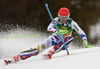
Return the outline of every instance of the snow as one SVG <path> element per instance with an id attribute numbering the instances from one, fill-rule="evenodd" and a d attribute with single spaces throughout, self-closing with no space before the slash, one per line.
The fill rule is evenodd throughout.
<path id="1" fill-rule="evenodd" d="M 100 69 L 100 65 L 99 67 L 100 61 L 100 47 L 95 47 L 91 48 L 87 48 L 72 50 L 70 50 L 70 55 L 68 55 L 67 56 L 66 51 L 62 51 L 53 55 L 52 57 L 53 58 L 49 60 L 44 58 L 44 56 L 41 56 L 44 54 L 37 55 L 39 56 L 34 56 L 28 59 L 12 64 L 5 66 L 7 65 L 4 65 L 0 66 L 0 69 L 29 69 L 27 68 L 32 69 L 42 69 L 40 68 L 45 69 Z"/>
<path id="2" fill-rule="evenodd" d="M 100 28 L 100 17 L 98 21 L 94 26 L 93 24 L 90 28 L 90 32 L 89 32 L 91 39 L 97 39 L 97 45 L 100 45 L 100 30 L 99 32 Z"/>
<path id="3" fill-rule="evenodd" d="M 49 50 L 47 50 L 40 54 L 36 56 L 34 56 L 25 60 L 20 61 L 12 64 L 6 65 L 5 65 L 3 60 L 5 59 L 9 59 L 9 58 L 14 56 L 20 53 L 21 51 L 35 47 L 44 40 L 47 36 L 45 34 L 41 36 L 33 37 L 17 38 L 8 39 L 6 38 L 10 36 L 14 36 L 31 35 L 38 34 L 38 31 L 36 34 L 36 31 L 31 32 L 27 31 L 24 31 L 18 30 L 12 33 L 12 30 L 9 34 L 9 32 L 4 33 L 6 34 L 2 36 L 0 40 L 0 59 L 1 57 L 0 62 L 0 69 L 100 69 L 100 46 L 98 45 L 95 47 L 89 48 L 73 49 L 72 45 L 71 47 L 70 45 L 69 50 L 70 56 L 69 54 L 68 56 L 66 51 L 62 51 L 53 55 L 52 57 L 53 58 L 49 60 L 44 57 L 43 54 L 47 52 Z"/>

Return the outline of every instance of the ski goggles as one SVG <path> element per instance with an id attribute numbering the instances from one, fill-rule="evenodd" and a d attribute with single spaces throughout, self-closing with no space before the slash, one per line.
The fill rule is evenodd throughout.
<path id="1" fill-rule="evenodd" d="M 60 16 L 59 18 L 62 20 L 66 20 L 70 17 L 66 16 Z"/>

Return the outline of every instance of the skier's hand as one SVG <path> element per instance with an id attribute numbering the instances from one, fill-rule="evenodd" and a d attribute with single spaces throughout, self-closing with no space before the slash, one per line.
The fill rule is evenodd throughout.
<path id="1" fill-rule="evenodd" d="M 83 44 L 86 48 L 90 48 L 95 46 L 93 46 L 88 44 L 88 42 L 84 40 L 83 43 Z"/>

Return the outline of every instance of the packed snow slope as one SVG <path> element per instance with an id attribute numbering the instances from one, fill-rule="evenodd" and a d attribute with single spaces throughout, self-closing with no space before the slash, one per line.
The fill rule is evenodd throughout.
<path id="1" fill-rule="evenodd" d="M 4 32 L 0 33 L 0 69 L 100 69 L 100 45 L 96 45 L 96 47 L 88 48 L 75 48 L 75 47 L 74 45 L 74 49 L 72 45 L 69 47 L 69 51 L 70 55 L 69 54 L 68 56 L 66 51 L 62 51 L 53 55 L 51 60 L 46 59 L 46 58 L 42 55 L 48 51 L 49 50 L 47 50 L 40 54 L 36 56 L 34 56 L 28 59 L 20 61 L 16 63 L 7 65 L 7 66 L 5 65 L 3 60 L 6 59 L 10 59 L 12 57 L 17 55 L 21 52 L 28 49 L 33 48 L 38 46 L 38 44 L 40 44 L 47 36 L 44 32 L 43 35 L 40 36 L 30 37 L 17 38 L 7 39 L 7 37 L 22 36 L 33 35 L 40 34 L 42 33 L 33 30 L 33 31 L 28 30 L 24 30 L 19 28 L 20 29 L 14 29 L 10 31 L 6 32 Z"/>
<path id="2" fill-rule="evenodd" d="M 66 51 L 62 51 L 54 55 L 53 55 L 51 60 L 45 59 L 43 56 L 42 57 L 43 53 L 37 56 L 32 57 L 26 60 L 18 62 L 13 64 L 7 65 L 7 66 L 2 64 L 2 66 L 0 66 L 0 69 L 100 69 L 100 47 L 95 47 L 91 48 L 87 48 L 72 50 L 68 50 L 70 51 L 70 55 L 68 55 L 67 56 Z"/>

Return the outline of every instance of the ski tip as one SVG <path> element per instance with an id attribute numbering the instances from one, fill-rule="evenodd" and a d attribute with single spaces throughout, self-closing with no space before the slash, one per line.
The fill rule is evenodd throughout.
<path id="1" fill-rule="evenodd" d="M 7 61 L 5 59 L 4 61 L 7 66 Z"/>

